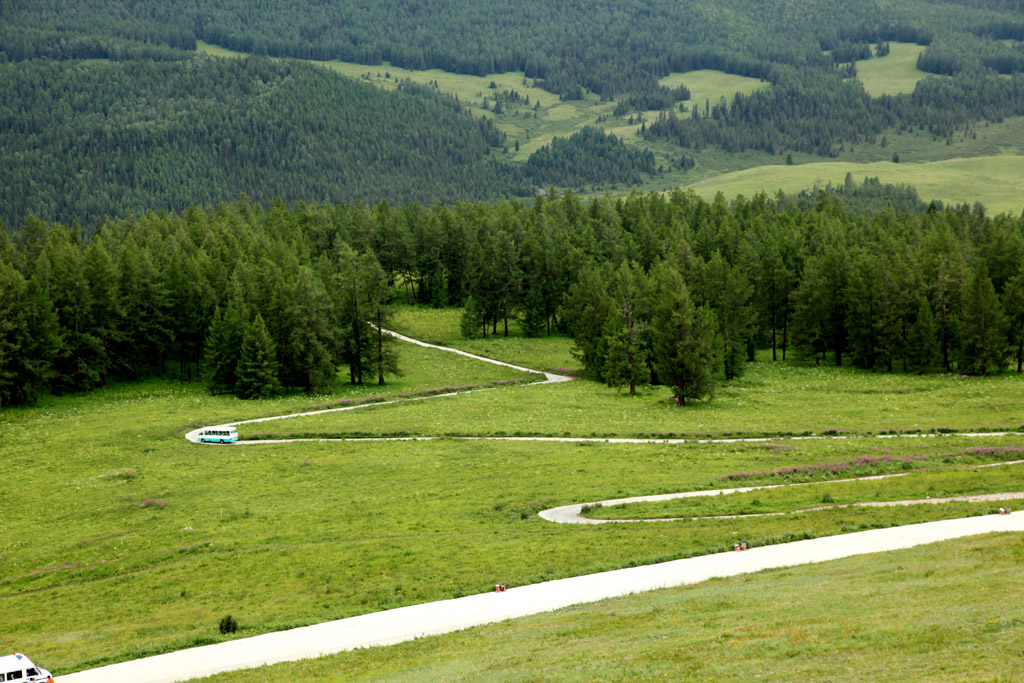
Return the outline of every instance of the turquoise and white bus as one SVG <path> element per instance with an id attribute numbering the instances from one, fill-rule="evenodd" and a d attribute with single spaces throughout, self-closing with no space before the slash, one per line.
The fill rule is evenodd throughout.
<path id="1" fill-rule="evenodd" d="M 199 441 L 203 443 L 231 443 L 238 440 L 238 435 L 236 427 L 229 427 L 219 426 L 221 427 L 208 428 L 201 430 L 199 434 Z"/>

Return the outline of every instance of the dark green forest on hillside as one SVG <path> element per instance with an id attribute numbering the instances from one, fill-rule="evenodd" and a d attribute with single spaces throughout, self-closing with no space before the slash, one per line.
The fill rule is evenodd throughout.
<path id="1" fill-rule="evenodd" d="M 765 4 L 738 0 L 597 0 L 528 0 L 513 6 L 468 0 L 298 3 L 293 0 L 160 0 L 0 0 L 0 164 L 0 219 L 13 226 L 29 215 L 87 226 L 106 215 L 229 201 L 243 192 L 263 203 L 279 195 L 286 201 L 476 201 L 534 194 L 538 187 L 634 184 L 655 169 L 649 153 L 590 132 L 574 135 L 539 151 L 528 163 L 496 162 L 490 153 L 505 146 L 503 134 L 487 123 L 473 122 L 461 106 L 434 91 L 405 84 L 395 92 L 375 92 L 298 63 L 253 59 L 225 64 L 193 55 L 198 40 L 257 55 L 298 59 L 334 59 L 481 75 L 519 70 L 538 85 L 569 100 L 591 93 L 616 102 L 616 116 L 651 108 L 665 112 L 642 131 L 647 142 L 696 150 L 802 152 L 829 157 L 892 130 L 922 130 L 939 142 L 980 123 L 1024 114 L 1024 23 L 1019 2 L 1003 0 L 901 0 L 894 3 L 785 0 Z M 855 78 L 854 60 L 885 53 L 891 40 L 927 45 L 918 66 L 932 74 L 912 94 L 871 98 Z M 696 68 L 766 79 L 771 88 L 676 112 L 687 87 L 660 87 L 658 78 Z"/>
<path id="2" fill-rule="evenodd" d="M 13 226 L 29 215 L 65 222 L 80 221 L 89 231 L 102 216 L 160 208 L 180 210 L 191 204 L 214 203 L 244 193 L 264 203 L 279 195 L 294 200 L 425 202 L 530 195 L 538 187 L 599 182 L 636 182 L 640 172 L 654 172 L 651 154 L 625 148 L 620 141 L 595 130 L 562 140 L 526 166 L 494 161 L 488 155 L 505 140 L 489 119 L 473 119 L 454 99 L 407 82 L 391 93 L 296 61 L 274 62 L 264 58 L 229 60 L 190 56 L 168 61 L 45 60 L 0 64 L 0 158 L 4 166 L 0 195 L 0 219 Z"/>
<path id="3" fill-rule="evenodd" d="M 861 201 L 882 195 L 912 199 L 904 189 L 852 183 L 813 196 L 707 202 L 684 191 L 582 201 L 573 194 L 482 204 L 375 206 L 348 203 L 265 207 L 247 200 L 175 213 L 157 212 L 105 222 L 92 241 L 65 225 L 26 220 L 12 239 L 0 232 L 0 406 L 32 401 L 44 392 L 86 391 L 113 380 L 157 376 L 207 380 L 213 390 L 260 397 L 281 390 L 325 391 L 347 370 L 349 382 L 375 381 L 397 367 L 393 353 L 380 355 L 369 320 L 386 326 L 389 300 L 462 308 L 466 336 L 505 334 L 512 323 L 533 337 L 560 331 L 573 335 L 582 366 L 591 376 L 621 387 L 655 381 L 676 387 L 679 399 L 706 397 L 715 382 L 739 376 L 756 348 L 770 349 L 772 358 L 851 365 L 877 372 L 947 372 L 987 374 L 1024 366 L 1024 220 L 963 207 L 853 212 L 843 197 Z"/>

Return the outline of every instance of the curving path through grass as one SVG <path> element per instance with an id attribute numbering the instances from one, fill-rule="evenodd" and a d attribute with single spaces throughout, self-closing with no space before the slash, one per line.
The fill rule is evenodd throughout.
<path id="1" fill-rule="evenodd" d="M 836 508 L 855 507 L 885 507 L 956 502 L 981 502 L 1024 499 L 1024 492 L 997 493 L 894 501 L 875 501 L 814 507 L 782 512 L 724 515 L 709 517 L 682 517 L 619 519 L 598 519 L 585 516 L 582 511 L 585 507 L 621 505 L 648 502 L 657 502 L 687 498 L 705 497 L 818 484 L 823 482 L 803 482 L 799 483 L 766 485 L 721 489 L 714 489 L 613 499 L 555 507 L 538 512 L 539 516 L 551 522 L 569 524 L 591 524 L 657 522 L 709 519 L 728 519 L 787 515 Z M 835 484 L 849 482 L 878 480 L 906 476 L 909 472 L 901 472 L 853 478 L 830 480 L 826 483 Z M 1008 465 L 1024 464 L 1024 459 L 971 466 L 963 469 L 977 469 Z"/>
<path id="2" fill-rule="evenodd" d="M 391 644 L 424 636 L 435 635 L 628 594 L 678 586 L 768 569 L 828 561 L 863 554 L 884 552 L 973 535 L 997 532 L 1024 532 L 1024 511 L 908 525 L 752 548 L 742 553 L 720 553 L 510 588 L 508 590 L 422 604 L 189 649 L 79 672 L 57 678 L 61 683 L 171 683 L 227 671 L 316 657 L 357 648 Z M 539 516 L 553 522 L 589 524 L 662 520 L 595 520 L 579 516 L 584 503 L 545 510 Z M 743 492 L 778 487 L 770 485 L 599 501 L 604 505 Z M 713 442 L 717 440 L 655 439 L 591 439 L 508 437 L 478 437 L 483 438 L 548 441 L 597 441 L 611 443 L 660 443 Z M 408 342 L 530 372 L 535 371 L 456 350 L 433 345 L 388 332 Z M 948 499 L 981 500 L 1024 498 L 1024 492 Z M 298 415 L 287 415 L 231 423 L 227 426 L 282 419 Z M 569 377 L 545 373 L 544 383 L 568 381 Z M 717 439 L 721 442 L 763 441 L 767 438 Z M 909 504 L 947 501 L 932 499 L 924 501 L 902 501 L 885 504 Z M 198 429 L 186 435 L 190 441 L 198 441 Z M 898 473 L 860 479 L 877 479 L 905 474 Z M 349 406 L 332 411 L 350 410 L 365 406 Z M 935 435 L 899 435 L 911 438 Z M 794 438 L 848 438 L 840 437 L 790 437 Z"/>

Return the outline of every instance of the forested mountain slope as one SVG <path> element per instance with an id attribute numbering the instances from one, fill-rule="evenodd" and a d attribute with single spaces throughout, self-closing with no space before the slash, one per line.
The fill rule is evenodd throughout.
<path id="1" fill-rule="evenodd" d="M 490 120 L 472 118 L 454 99 L 406 82 L 390 93 L 297 61 L 276 62 L 263 58 L 225 60 L 180 54 L 176 60 L 34 60 L 0 65 L 0 158 L 3 162 L 0 217 L 12 228 L 30 214 L 50 220 L 81 221 L 88 231 L 100 216 L 230 200 L 243 193 L 264 203 L 279 195 L 290 200 L 443 201 L 531 194 L 539 186 L 596 178 L 627 182 L 653 170 L 653 159 L 598 131 L 567 139 L 528 167 L 489 160 L 490 149 L 502 144 L 503 137 Z"/>
<path id="2" fill-rule="evenodd" d="M 0 123 L 0 161 L 4 162 L 0 216 L 11 225 L 33 212 L 49 220 L 93 222 L 97 216 L 229 199 L 243 192 L 256 199 L 376 201 L 487 199 L 531 194 L 537 186 L 634 183 L 660 166 L 692 168 L 694 153 L 711 148 L 739 157 L 745 153 L 835 156 L 855 146 L 873 145 L 889 131 L 925 132 L 937 144 L 950 144 L 954 135 L 975 135 L 978 122 L 1024 115 L 1024 23 L 1019 2 L 1008 0 L 901 0 L 855 3 L 827 0 L 752 3 L 745 0 L 527 0 L 512 7 L 488 1 L 438 0 L 376 2 L 268 0 L 256 4 L 242 0 L 0 0 Z M 219 64 L 193 56 L 198 40 L 257 55 L 395 65 L 478 75 L 514 71 L 563 99 L 616 100 L 615 116 L 660 111 L 627 146 L 592 131 L 563 139 L 526 164 L 498 163 L 487 153 L 514 144 L 488 123 L 474 123 L 458 103 L 406 85 L 393 94 L 375 93 L 298 64 L 261 61 Z M 872 98 L 855 78 L 856 61 L 887 53 L 889 40 L 926 45 L 917 65 L 930 74 L 909 94 Z M 697 68 L 764 79 L 771 86 L 728 100 L 680 105 L 688 91 L 659 85 L 660 77 Z"/>

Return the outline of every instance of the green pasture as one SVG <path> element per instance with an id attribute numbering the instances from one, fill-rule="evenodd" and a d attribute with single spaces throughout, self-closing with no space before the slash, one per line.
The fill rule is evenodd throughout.
<path id="1" fill-rule="evenodd" d="M 588 437 L 679 436 L 737 436 L 785 434 L 858 433 L 891 430 L 928 432 L 1018 429 L 1024 422 L 1024 377 L 1014 373 L 985 377 L 878 375 L 847 368 L 760 361 L 747 365 L 743 379 L 722 383 L 714 400 L 692 403 L 684 408 L 674 405 L 667 387 L 641 387 L 637 396 L 593 382 L 586 381 L 540 386 L 513 386 L 456 397 L 375 408 L 354 412 L 308 416 L 280 421 L 260 430 L 283 436 L 392 432 L 395 426 L 401 433 L 439 435 L 542 435 Z M 249 432 L 243 424 L 240 435 Z"/>
<path id="2" fill-rule="evenodd" d="M 1019 213 L 1024 207 L 1024 156 L 1012 155 L 983 156 L 922 163 L 893 163 L 889 160 L 869 163 L 817 162 L 789 166 L 783 164 L 764 166 L 728 173 L 701 181 L 689 187 L 704 198 L 711 198 L 719 191 L 729 198 L 741 194 L 749 197 L 761 191 L 771 194 L 780 189 L 788 193 L 795 193 L 807 188 L 828 183 L 841 184 L 848 172 L 856 178 L 877 177 L 884 183 L 907 184 L 915 186 L 924 201 L 939 200 L 947 204 L 984 204 L 991 213 Z"/>
<path id="3" fill-rule="evenodd" d="M 587 510 L 586 516 L 598 519 L 647 519 L 790 513 L 825 506 L 838 506 L 867 502 L 874 503 L 997 494 L 1024 490 L 1024 464 L 974 469 L 927 469 L 882 480 L 826 481 L 804 485 L 701 497 L 597 507 Z M 957 459 L 950 455 L 928 463 L 925 467 L 952 468 L 942 462 Z M 1024 501 L 1017 501 L 1007 498 L 1005 505 L 1011 507 L 1024 505 Z M 1024 449 L 1019 449 L 1013 456 L 1012 449 L 1006 451 L 1008 457 L 1024 457 Z"/>
<path id="4" fill-rule="evenodd" d="M 839 508 L 791 516 L 579 528 L 548 523 L 535 515 L 540 509 L 569 503 L 723 486 L 723 476 L 844 461 L 867 455 L 955 461 L 978 444 L 1001 450 L 1019 444 L 1019 437 L 807 440 L 783 443 L 629 444 L 459 440 L 326 442 L 222 446 L 198 446 L 184 441 L 183 431 L 195 424 L 279 414 L 371 395 L 394 396 L 434 387 L 489 383 L 521 374 L 452 354 L 402 344 L 403 377 L 385 387 L 341 388 L 331 397 L 292 396 L 259 403 L 208 395 L 201 386 L 160 382 L 110 386 L 86 396 L 45 397 L 38 405 L 0 412 L 4 514 L 0 518 L 0 605 L 6 610 L 0 638 L 58 673 L 223 639 L 216 625 L 228 613 L 240 622 L 238 637 L 486 590 L 498 582 L 518 585 L 729 549 L 737 539 L 755 545 L 905 523 L 993 512 L 994 503 L 914 506 L 910 508 Z M 1021 378 L 889 377 L 842 369 L 758 363 L 740 383 L 727 385 L 715 401 L 683 408 L 670 405 L 660 390 L 645 389 L 639 399 L 587 382 L 496 389 L 452 398 L 401 403 L 339 414 L 269 423 L 260 430 L 302 428 L 409 434 L 620 431 L 703 432 L 796 429 L 868 430 L 1016 425 L 1024 421 Z M 489 339 L 514 360 L 566 361 L 567 339 Z M 456 312 L 400 310 L 397 327 L 451 343 Z"/>
<path id="5" fill-rule="evenodd" d="M 382 648 L 363 649 L 322 658 L 211 677 L 217 683 L 253 680 L 254 676 L 279 680 L 554 681 L 628 680 L 714 680 L 915 681 L 979 680 L 1006 681 L 1024 679 L 1024 614 L 1016 597 L 1024 588 L 1019 566 L 1024 559 L 1024 542 L 1019 535 L 1001 534 L 710 581 L 701 584 L 614 599 Z"/>
<path id="6" fill-rule="evenodd" d="M 890 53 L 884 57 L 876 57 L 866 60 L 856 61 L 857 77 L 862 83 L 866 91 L 873 97 L 913 92 L 918 81 L 929 75 L 916 67 L 918 56 L 925 50 L 925 46 L 909 43 L 895 43 L 890 43 Z"/>
<path id="7" fill-rule="evenodd" d="M 736 75 L 714 70 L 696 70 L 688 72 L 676 72 L 659 80 L 659 84 L 671 88 L 685 85 L 692 96 L 686 101 L 688 106 L 699 106 L 703 108 L 706 102 L 713 106 L 723 100 L 730 103 L 736 94 L 748 95 L 758 90 L 767 88 L 770 84 L 759 79 Z"/>
<path id="8" fill-rule="evenodd" d="M 392 326 L 395 331 L 420 340 L 439 345 L 452 347 L 478 355 L 529 368 L 553 371 L 579 371 L 579 362 L 571 355 L 572 341 L 570 337 L 556 333 L 531 339 L 526 337 L 517 321 L 510 321 L 508 338 L 503 336 L 503 327 L 499 326 L 497 334 L 482 339 L 465 339 L 460 333 L 461 308 L 435 309 L 410 306 L 397 306 Z"/>

